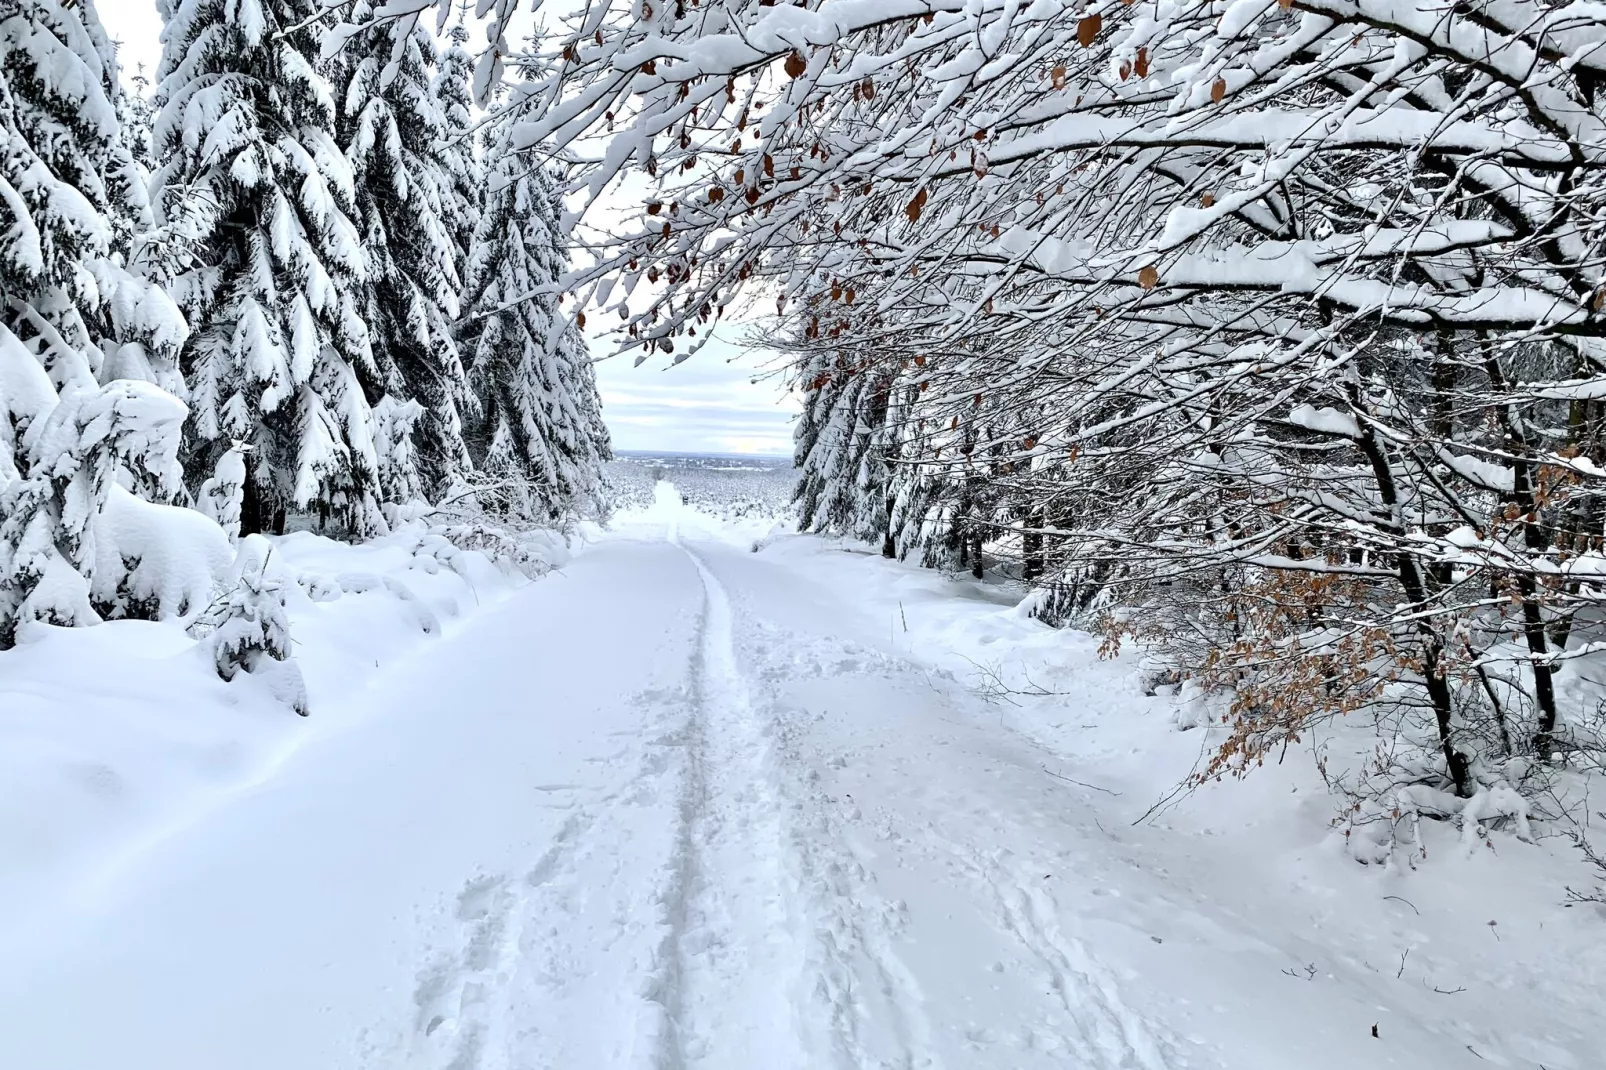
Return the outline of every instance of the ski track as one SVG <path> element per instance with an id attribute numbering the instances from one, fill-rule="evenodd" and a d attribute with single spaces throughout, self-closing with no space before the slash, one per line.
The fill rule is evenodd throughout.
<path id="1" fill-rule="evenodd" d="M 780 800 L 769 769 L 771 743 L 756 718 L 746 685 L 734 662 L 729 597 L 697 553 L 685 550 L 702 580 L 704 596 L 690 678 L 691 709 L 675 858 L 663 899 L 665 927 L 660 969 L 649 988 L 641 1032 L 644 1050 L 637 1066 L 666 1070 L 723 1067 L 808 1065 L 795 1061 L 804 1048 L 791 994 L 801 967 L 794 956 L 800 926 L 782 860 L 784 844 Z"/>
<path id="2" fill-rule="evenodd" d="M 409 1039 L 391 1061 L 430 1070 L 568 1070 L 583 1066 L 676 1070 L 944 1070 L 935 1032 L 959 1035 L 976 1054 L 999 1042 L 985 1023 L 934 1025 L 917 972 L 900 952 L 909 939 L 909 907 L 880 893 L 876 873 L 889 857 L 858 840 L 863 817 L 824 786 L 820 751 L 845 741 L 813 736 L 821 717 L 781 699 L 786 682 L 801 676 L 830 682 L 878 677 L 903 686 L 933 687 L 929 672 L 910 661 L 859 645 L 782 628 L 744 600 L 740 610 L 709 562 L 713 547 L 687 547 L 672 524 L 666 535 L 695 568 L 703 590 L 682 687 L 640 694 L 642 729 L 597 762 L 629 772 L 589 796 L 567 783 L 543 786 L 566 814 L 544 851 L 521 873 L 473 875 L 449 905 L 450 935 L 417 978 Z M 1041 978 L 1039 1006 L 1020 1013 L 1051 1035 L 1052 1065 L 1101 1070 L 1179 1070 L 1177 1042 L 1125 1004 L 1112 974 L 1061 927 L 1062 909 L 1035 869 L 1004 846 L 977 847 L 1006 831 L 997 814 L 965 842 L 945 834 L 916 791 L 911 804 L 876 815 L 895 864 L 936 871 L 968 906 L 964 924 L 996 931 Z M 884 775 L 909 778 L 900 758 Z M 972 809 L 992 802 L 962 791 Z"/>

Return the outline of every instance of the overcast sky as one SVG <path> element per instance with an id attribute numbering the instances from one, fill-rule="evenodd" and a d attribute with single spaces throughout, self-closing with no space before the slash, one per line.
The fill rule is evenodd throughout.
<path id="1" fill-rule="evenodd" d="M 667 368 L 667 357 L 633 368 L 629 357 L 601 360 L 596 367 L 606 416 L 616 448 L 692 452 L 789 453 L 794 406 L 771 381 L 752 382 L 761 369 L 762 355 L 749 353 L 734 344 L 715 343 L 681 365 Z M 119 53 L 126 74 L 142 64 L 152 76 L 160 55 L 159 34 L 162 27 L 153 0 L 97 0 L 96 7 L 109 34 L 123 45 Z M 607 353 L 609 344 L 600 338 L 592 343 L 595 354 Z"/>

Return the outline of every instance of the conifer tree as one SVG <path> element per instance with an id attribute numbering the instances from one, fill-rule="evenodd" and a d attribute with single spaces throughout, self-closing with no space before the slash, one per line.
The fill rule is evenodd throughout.
<path id="1" fill-rule="evenodd" d="M 114 53 L 90 5 L 54 0 L 23 0 L 4 12 L 4 33 L 0 33 L 0 197 L 5 223 L 0 229 L 0 289 L 8 299 L 3 318 L 50 368 L 59 355 L 51 350 L 89 343 L 89 333 L 82 316 L 98 308 L 101 296 L 86 265 L 111 253 L 113 234 L 108 217 L 108 181 L 120 124 L 110 93 L 116 81 Z"/>
<path id="2" fill-rule="evenodd" d="M 880 543 L 885 556 L 895 555 L 889 519 L 891 473 L 888 465 L 892 431 L 886 422 L 893 386 L 891 374 L 879 368 L 857 365 L 841 352 L 823 349 L 813 352 L 799 364 L 799 388 L 804 397 L 804 410 L 794 433 L 794 463 L 800 474 L 793 498 L 800 506 L 799 527 L 806 531 L 831 532 Z"/>
<path id="3" fill-rule="evenodd" d="M 371 331 L 378 375 L 368 386 L 371 394 L 419 402 L 414 446 L 423 493 L 434 496 L 471 468 L 459 408 L 474 406 L 453 333 L 459 314 L 461 253 L 453 238 L 461 228 L 460 184 L 465 163 L 461 152 L 450 152 L 448 123 L 435 93 L 436 48 L 431 35 L 420 27 L 397 39 L 383 26 L 355 33 L 344 45 L 347 79 L 340 126 L 341 141 L 352 169 L 368 267 L 362 311 Z M 369 4 L 359 4 L 358 16 L 365 16 Z"/>
<path id="4" fill-rule="evenodd" d="M 470 376 L 484 411 L 476 436 L 481 469 L 517 487 L 508 507 L 533 518 L 552 519 L 572 510 L 594 512 L 601 508 L 601 464 L 611 453 L 580 319 L 571 320 L 560 311 L 556 290 L 567 268 L 560 196 L 551 177 L 532 154 L 516 152 L 506 140 L 496 148 L 471 258 L 472 363 Z"/>
<path id="5" fill-rule="evenodd" d="M 182 357 L 191 392 L 187 475 L 193 482 L 207 479 L 236 442 L 251 446 L 241 519 L 241 533 L 283 529 L 287 510 L 305 510 L 332 533 L 362 538 L 382 530 L 370 409 L 358 376 L 379 379 L 362 302 L 366 271 L 352 171 L 335 138 L 336 104 L 332 87 L 320 71 L 319 0 L 161 0 L 166 25 L 153 145 L 158 164 L 152 191 L 159 224 L 185 211 L 193 216 L 193 259 L 170 283 L 194 330 Z"/>
<path id="6" fill-rule="evenodd" d="M 448 35 L 450 44 L 442 56 L 433 84 L 433 95 L 446 127 L 445 141 L 438 151 L 445 164 L 445 174 L 450 195 L 446 203 L 446 221 L 453 245 L 458 276 L 466 285 L 468 281 L 468 260 L 483 201 L 485 177 L 478 152 L 473 110 L 472 89 L 474 61 L 466 49 L 468 33 L 460 21 L 451 28 Z"/>
<path id="7" fill-rule="evenodd" d="M 127 271 L 122 255 L 125 235 L 112 220 L 132 218 L 113 177 L 124 171 L 130 155 L 119 142 L 114 53 L 90 3 L 28 0 L 8 6 L 0 20 L 0 276 L 0 536 L 0 647 L 8 646 L 25 618 L 84 625 L 110 612 L 122 615 L 176 608 L 180 599 L 151 598 L 147 589 L 131 602 L 141 551 L 116 542 L 153 517 L 167 517 L 159 508 L 133 503 L 133 493 L 160 503 L 181 493 L 173 451 L 185 406 L 163 388 L 183 385 L 153 370 L 168 363 L 185 337 L 184 319 L 160 289 Z M 100 522 L 108 508 L 121 509 L 121 520 L 108 526 Z"/>

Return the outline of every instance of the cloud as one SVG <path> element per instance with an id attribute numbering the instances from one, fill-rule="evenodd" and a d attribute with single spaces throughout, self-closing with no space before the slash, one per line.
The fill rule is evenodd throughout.
<path id="1" fill-rule="evenodd" d="M 618 449 L 790 454 L 795 407 L 774 377 L 753 381 L 764 374 L 765 354 L 749 352 L 718 339 L 680 365 L 670 365 L 668 357 L 660 357 L 633 368 L 630 355 L 601 359 L 596 366 L 606 418 Z M 608 341 L 594 341 L 594 352 L 608 352 Z"/>

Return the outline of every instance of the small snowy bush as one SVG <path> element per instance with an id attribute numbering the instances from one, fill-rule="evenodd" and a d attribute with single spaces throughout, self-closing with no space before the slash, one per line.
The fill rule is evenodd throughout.
<path id="1" fill-rule="evenodd" d="M 272 693 L 302 717 L 308 714 L 306 689 L 298 666 L 292 657 L 289 623 L 286 614 L 284 585 L 266 574 L 272 547 L 261 535 L 250 535 L 241 542 L 231 582 L 191 627 L 191 634 L 201 637 L 218 676 L 226 681 L 234 681 L 242 671 L 263 679 Z"/>

